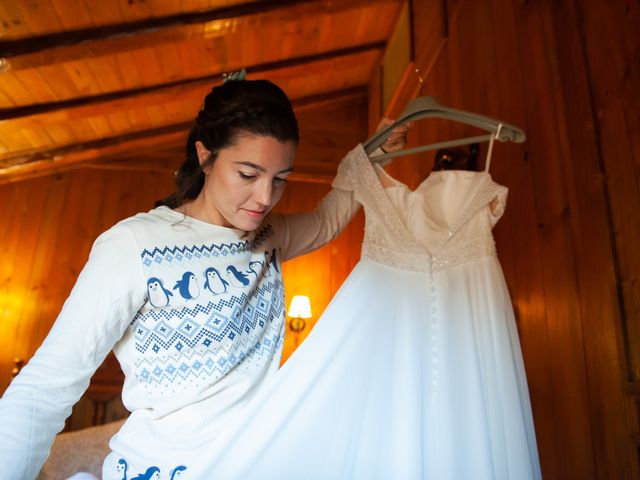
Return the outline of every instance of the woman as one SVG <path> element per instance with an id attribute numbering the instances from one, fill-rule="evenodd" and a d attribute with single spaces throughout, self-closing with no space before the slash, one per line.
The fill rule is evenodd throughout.
<path id="1" fill-rule="evenodd" d="M 190 463 L 197 462 L 199 448 L 209 443 L 232 422 L 249 399 L 278 368 L 283 341 L 285 312 L 281 262 L 320 247 L 337 235 L 350 221 L 358 207 L 350 192 L 334 188 L 312 213 L 289 215 L 269 214 L 283 193 L 292 165 L 299 136 L 296 119 L 286 94 L 271 82 L 232 80 L 214 88 L 205 100 L 189 139 L 187 159 L 177 174 L 177 191 L 156 208 L 121 221 L 97 238 L 87 263 L 46 340 L 0 400 L 0 468 L 7 479 L 35 479 L 56 434 L 107 353 L 113 349 L 125 373 L 122 401 L 132 414 L 110 443 L 112 452 L 104 462 L 104 479 L 126 476 L 144 478 L 148 471 L 161 478 L 183 472 L 187 477 Z M 406 128 L 398 129 L 385 146 L 394 150 L 403 147 Z"/>

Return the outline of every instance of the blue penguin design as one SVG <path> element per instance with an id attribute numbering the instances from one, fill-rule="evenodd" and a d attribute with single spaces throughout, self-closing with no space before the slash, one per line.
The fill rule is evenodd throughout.
<path id="1" fill-rule="evenodd" d="M 248 275 L 252 274 L 256 276 L 256 278 L 258 278 L 260 274 L 259 272 L 261 271 L 264 265 L 265 264 L 261 261 L 251 261 L 250 260 L 248 270 L 244 273 Z"/>
<path id="2" fill-rule="evenodd" d="M 264 255 L 264 267 L 265 277 L 269 277 L 271 274 L 271 268 L 269 256 L 269 252 L 265 250 Z"/>
<path id="3" fill-rule="evenodd" d="M 276 254 L 277 250 L 275 248 L 272 250 L 271 257 L 271 263 L 275 269 L 278 273 L 280 272 L 278 264 L 278 262 Z"/>
<path id="4" fill-rule="evenodd" d="M 118 460 L 116 467 L 116 473 L 121 474 L 122 474 L 122 479 L 120 480 L 128 480 L 126 479 L 127 473 L 127 466 L 128 468 L 127 462 L 123 459 L 122 458 Z"/>
<path id="5" fill-rule="evenodd" d="M 276 249 L 273 249 L 271 253 L 267 251 L 264 252 L 265 258 L 266 272 L 267 272 L 265 276 L 270 276 L 271 272 L 271 267 L 273 267 L 275 271 L 279 273 L 278 262 L 276 256 Z"/>
<path id="6" fill-rule="evenodd" d="M 152 306 L 157 307 L 166 307 L 169 303 L 169 297 L 174 295 L 173 293 L 165 288 L 164 287 L 162 280 L 156 277 L 150 277 L 147 282 L 147 287 L 148 299 Z"/>
<path id="7" fill-rule="evenodd" d="M 212 293 L 216 295 L 224 293 L 227 291 L 227 287 L 229 284 L 226 280 L 222 278 L 219 272 L 216 268 L 211 267 L 206 269 L 205 274 L 205 279 L 204 288 L 208 290 Z"/>
<path id="8" fill-rule="evenodd" d="M 182 476 L 182 472 L 186 470 L 187 469 L 186 467 L 181 465 L 174 468 L 170 473 L 170 480 L 174 480 L 181 477 Z"/>
<path id="9" fill-rule="evenodd" d="M 243 287 L 249 285 L 250 281 L 247 275 L 242 272 L 238 271 L 235 266 L 229 265 L 226 270 L 227 272 L 227 276 L 233 286 L 238 287 Z"/>
<path id="10" fill-rule="evenodd" d="M 185 272 L 180 280 L 178 280 L 173 288 L 174 290 L 178 289 L 181 296 L 187 300 L 193 299 L 199 296 L 200 292 L 196 277 L 192 272 Z"/>
<path id="11" fill-rule="evenodd" d="M 145 473 L 140 474 L 137 476 L 132 478 L 131 480 L 159 480 L 160 478 L 160 470 L 157 466 L 152 466 L 147 469 Z"/>

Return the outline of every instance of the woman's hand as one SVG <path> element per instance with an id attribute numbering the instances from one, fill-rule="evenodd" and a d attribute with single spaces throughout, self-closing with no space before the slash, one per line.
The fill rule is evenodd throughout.
<path id="1" fill-rule="evenodd" d="M 414 123 L 409 122 L 408 123 L 397 126 L 393 129 L 390 135 L 384 143 L 380 147 L 384 153 L 402 150 L 405 146 L 407 133 Z M 379 131 L 393 123 L 391 119 L 385 117 L 381 119 L 376 131 Z"/>

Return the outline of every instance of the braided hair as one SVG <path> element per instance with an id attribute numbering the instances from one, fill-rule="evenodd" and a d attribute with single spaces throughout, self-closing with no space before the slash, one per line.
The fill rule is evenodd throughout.
<path id="1" fill-rule="evenodd" d="M 203 170 L 213 163 L 221 149 L 233 147 L 243 135 L 271 136 L 281 142 L 290 141 L 298 144 L 299 136 L 297 121 L 290 102 L 286 95 L 278 86 L 267 80 L 232 80 L 215 87 L 204 99 L 204 103 L 195 120 L 195 126 L 191 129 L 186 146 L 186 159 L 176 173 L 176 191 L 169 196 L 156 202 L 156 206 L 166 205 L 170 208 L 177 208 L 187 200 L 196 199 L 204 184 L 205 175 Z M 204 164 L 200 165 L 196 148 L 196 141 L 200 141 L 211 154 Z"/>

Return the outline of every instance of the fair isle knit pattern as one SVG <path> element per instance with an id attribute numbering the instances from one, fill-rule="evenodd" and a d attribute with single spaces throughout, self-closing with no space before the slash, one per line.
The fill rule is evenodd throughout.
<path id="1" fill-rule="evenodd" d="M 269 229 L 260 232 L 250 241 L 204 245 L 155 247 L 142 250 L 141 258 L 147 282 L 148 304 L 137 313 L 132 323 L 136 355 L 135 370 L 137 380 L 151 393 L 159 393 L 168 387 L 174 389 L 197 387 L 202 384 L 211 384 L 237 366 L 243 369 L 260 368 L 270 362 L 283 343 L 285 310 L 283 285 L 279 269 L 277 250 L 261 251 L 257 248 L 273 232 Z"/>
<path id="2" fill-rule="evenodd" d="M 226 244 L 220 244 L 202 245 L 189 247 L 185 246 L 179 247 L 176 246 L 172 247 L 154 248 L 150 251 L 146 249 L 142 252 L 141 256 L 143 264 L 146 268 L 152 268 L 154 263 L 160 265 L 164 263 L 171 264 L 175 262 L 180 263 L 185 259 L 190 260 L 193 258 L 225 257 L 237 254 L 247 250 L 251 244 L 247 241 Z"/>
<path id="3" fill-rule="evenodd" d="M 136 349 L 140 354 L 136 367 L 138 379 L 141 383 L 159 387 L 179 384 L 191 378 L 205 377 L 210 381 L 215 381 L 244 360 L 259 361 L 262 357 L 268 362 L 276 349 L 280 348 L 283 340 L 282 322 L 277 321 L 284 317 L 284 303 L 282 282 L 277 277 L 270 281 L 263 281 L 249 299 L 244 293 L 238 296 L 231 295 L 225 300 L 215 303 L 209 302 L 204 306 L 199 304 L 192 308 L 152 310 L 136 317 L 135 329 Z M 246 305 L 243 313 L 239 305 Z"/>

